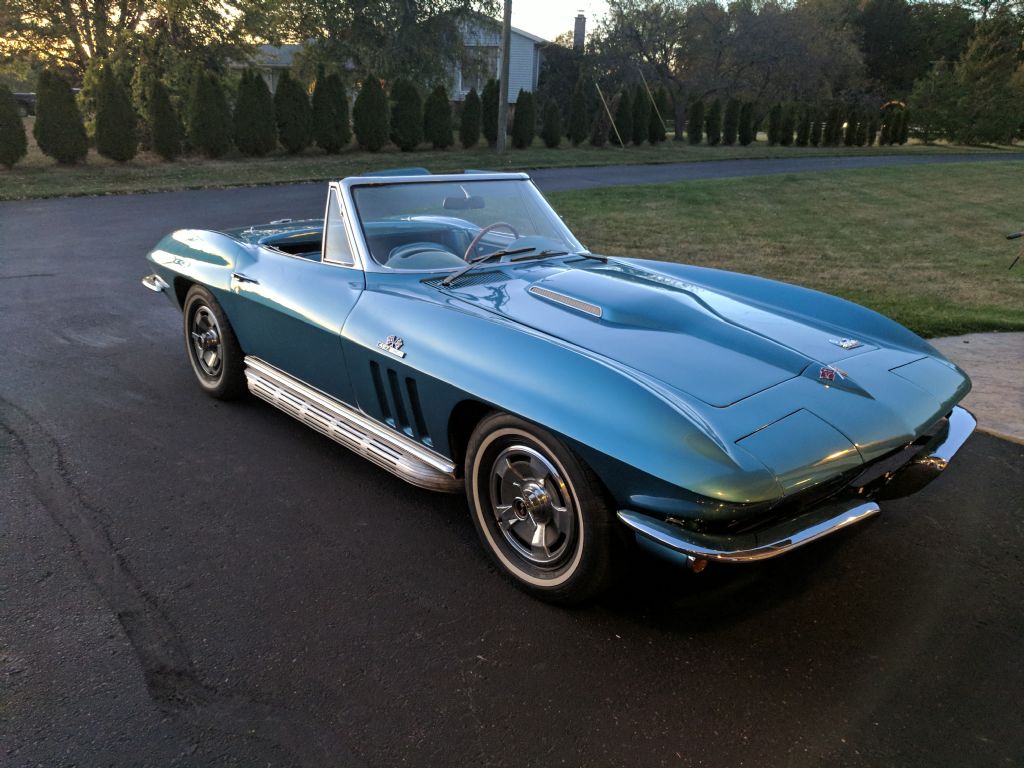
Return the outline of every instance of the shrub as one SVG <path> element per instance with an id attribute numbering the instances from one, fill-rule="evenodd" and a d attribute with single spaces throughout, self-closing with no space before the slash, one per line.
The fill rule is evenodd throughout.
<path id="1" fill-rule="evenodd" d="M 633 97 L 632 141 L 634 145 L 638 146 L 644 143 L 648 138 L 651 107 L 649 95 L 643 85 L 638 85 L 635 90 Z"/>
<path id="2" fill-rule="evenodd" d="M 188 108 L 188 140 L 194 148 L 209 157 L 216 158 L 226 153 L 231 147 L 231 132 L 232 120 L 220 80 L 215 74 L 198 70 L 194 73 Z"/>
<path id="3" fill-rule="evenodd" d="M 696 145 L 701 144 L 704 119 L 704 105 L 702 100 L 698 99 L 691 102 L 687 124 L 687 136 L 688 140 L 691 145 Z"/>
<path id="4" fill-rule="evenodd" d="M 709 109 L 707 110 L 705 122 L 706 126 L 707 142 L 709 146 L 716 146 L 721 143 L 722 133 L 722 109 L 720 100 L 717 97 L 711 104 Z"/>
<path id="5" fill-rule="evenodd" d="M 274 97 L 274 111 L 280 144 L 291 154 L 297 154 L 308 147 L 312 139 L 312 113 L 306 90 L 285 70 L 281 76 Z"/>
<path id="6" fill-rule="evenodd" d="M 499 91 L 499 83 L 492 77 L 486 83 L 482 93 L 481 100 L 482 132 L 488 143 L 492 148 L 496 145 L 498 133 Z"/>
<path id="7" fill-rule="evenodd" d="M 151 149 L 166 161 L 174 160 L 180 153 L 181 149 L 182 131 L 179 118 L 172 105 L 166 88 L 160 80 L 155 80 L 152 84 L 148 100 L 148 113 L 147 118 L 151 133 Z"/>
<path id="8" fill-rule="evenodd" d="M 40 150 L 62 164 L 72 164 L 86 159 L 88 148 L 85 128 L 69 84 L 60 74 L 45 69 L 39 76 L 37 87 L 36 118 L 33 133 Z"/>
<path id="9" fill-rule="evenodd" d="M 590 144 L 596 147 L 604 147 L 608 142 L 610 127 L 608 118 L 605 111 L 601 109 L 595 115 L 592 122 L 589 139 Z"/>
<path id="10" fill-rule="evenodd" d="M 136 115 L 127 90 L 115 75 L 110 64 L 105 64 L 102 69 L 97 97 L 96 126 L 95 138 L 97 151 L 100 155 L 119 162 L 128 161 L 135 156 L 138 144 L 136 132 Z"/>
<path id="11" fill-rule="evenodd" d="M 632 139 L 633 131 L 633 111 L 632 100 L 628 89 L 623 89 L 620 93 L 613 113 L 616 132 L 612 132 L 610 138 L 613 143 L 625 145 Z"/>
<path id="12" fill-rule="evenodd" d="M 552 98 L 544 109 L 543 118 L 542 137 L 546 147 L 551 148 L 557 148 L 561 142 L 562 134 L 562 126 L 561 113 L 556 102 Z"/>
<path id="13" fill-rule="evenodd" d="M 743 146 L 749 146 L 754 140 L 754 129 L 753 106 L 750 102 L 742 104 L 739 111 L 738 132 L 738 137 L 739 143 Z"/>
<path id="14" fill-rule="evenodd" d="M 812 146 L 817 147 L 822 144 L 823 136 L 823 123 L 819 120 L 815 120 L 811 125 L 809 141 Z"/>
<path id="15" fill-rule="evenodd" d="M 900 111 L 898 127 L 898 131 L 896 139 L 899 145 L 905 145 L 909 136 L 909 124 L 910 120 L 909 115 L 909 110 L 905 109 Z"/>
<path id="16" fill-rule="evenodd" d="M 377 78 L 369 74 L 363 84 L 353 106 L 353 124 L 356 140 L 362 149 L 372 152 L 378 152 L 387 144 L 389 135 L 388 122 L 388 107 L 387 100 Z"/>
<path id="17" fill-rule="evenodd" d="M 866 145 L 867 141 L 867 121 L 861 116 L 858 120 L 854 138 L 854 144 L 857 146 L 862 147 Z"/>
<path id="18" fill-rule="evenodd" d="M 779 145 L 782 132 L 782 114 L 783 110 L 781 105 L 777 104 L 771 108 L 769 113 L 767 135 L 769 146 Z"/>
<path id="19" fill-rule="evenodd" d="M 654 96 L 654 104 L 650 111 L 648 138 L 652 145 L 662 142 L 666 140 L 666 130 L 664 118 L 668 113 L 669 106 L 667 93 L 663 87 L 659 87 Z"/>
<path id="20" fill-rule="evenodd" d="M 791 146 L 794 140 L 795 120 L 795 112 L 794 108 L 790 106 L 783 107 L 780 129 L 779 142 L 782 146 Z"/>
<path id="21" fill-rule="evenodd" d="M 312 132 L 315 143 L 328 154 L 336 154 L 351 143 L 351 129 L 349 121 L 349 107 L 347 94 L 341 78 L 335 72 L 323 77 L 322 69 L 318 74 L 312 100 Z"/>
<path id="22" fill-rule="evenodd" d="M 810 111 L 804 108 L 801 112 L 797 127 L 795 144 L 800 147 L 804 147 L 808 146 L 811 130 Z"/>
<path id="23" fill-rule="evenodd" d="M 731 146 L 735 144 L 737 140 L 739 122 L 740 104 L 738 100 L 734 98 L 730 98 L 727 103 L 724 115 L 722 137 L 722 143 L 727 146 Z"/>
<path id="24" fill-rule="evenodd" d="M 583 142 L 587 137 L 590 127 L 586 95 L 584 91 L 585 83 L 582 77 L 577 80 L 571 99 L 568 129 L 568 138 L 574 147 Z"/>
<path id="25" fill-rule="evenodd" d="M 518 94 L 513 117 L 512 130 L 512 144 L 514 148 L 521 149 L 528 148 L 532 144 L 536 128 L 536 118 L 533 94 L 521 89 Z"/>
<path id="26" fill-rule="evenodd" d="M 234 112 L 234 141 L 239 152 L 247 156 L 263 156 L 277 147 L 277 129 L 275 117 L 274 101 L 262 77 L 251 71 L 247 71 L 242 74 Z"/>
<path id="27" fill-rule="evenodd" d="M 443 85 L 439 85 L 429 95 L 424 107 L 424 131 L 426 138 L 435 149 L 445 149 L 453 144 L 453 131 L 451 107 L 446 89 Z"/>
<path id="28" fill-rule="evenodd" d="M 823 135 L 822 142 L 824 146 L 837 146 L 840 142 L 842 127 L 840 110 L 838 106 L 833 106 L 828 113 L 823 130 Z"/>
<path id="29" fill-rule="evenodd" d="M 868 122 L 867 137 L 867 146 L 874 146 L 879 129 L 879 121 L 877 116 L 872 116 Z"/>
<path id="30" fill-rule="evenodd" d="M 393 84 L 391 90 L 391 139 L 403 152 L 412 151 L 423 141 L 424 131 L 424 116 L 423 103 L 418 90 L 408 79 L 398 79 Z"/>
<path id="31" fill-rule="evenodd" d="M 18 112 L 18 105 L 12 93 L 6 86 L 0 85 L 0 164 L 9 169 L 27 154 L 27 140 L 23 122 Z"/>
<path id="32" fill-rule="evenodd" d="M 851 111 L 848 115 L 843 132 L 843 144 L 848 147 L 854 146 L 858 121 L 856 112 Z"/>
<path id="33" fill-rule="evenodd" d="M 481 134 L 481 101 L 474 88 L 465 97 L 460 118 L 459 133 L 460 142 L 464 148 L 469 149 L 475 147 L 479 142 Z"/>

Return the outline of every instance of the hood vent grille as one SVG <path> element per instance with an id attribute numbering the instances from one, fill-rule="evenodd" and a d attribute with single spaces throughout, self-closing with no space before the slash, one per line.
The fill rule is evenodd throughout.
<path id="1" fill-rule="evenodd" d="M 601 307 L 564 294 L 560 293 L 535 285 L 530 288 L 529 292 L 533 294 L 564 305 L 591 315 L 598 318 L 602 317 L 603 312 Z"/>
<path id="2" fill-rule="evenodd" d="M 459 278 L 452 282 L 450 287 L 457 288 L 464 288 L 486 283 L 493 283 L 504 282 L 510 279 L 503 272 L 495 271 L 487 271 L 485 272 L 473 272 Z M 436 287 L 440 286 L 445 277 L 438 277 L 423 281 L 426 284 Z"/>

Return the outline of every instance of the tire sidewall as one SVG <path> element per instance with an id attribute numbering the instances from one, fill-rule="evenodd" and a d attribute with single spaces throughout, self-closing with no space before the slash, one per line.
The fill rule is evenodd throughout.
<path id="1" fill-rule="evenodd" d="M 500 569 L 521 588 L 547 600 L 570 603 L 586 599 L 603 587 L 607 579 L 609 550 L 608 507 L 603 497 L 594 487 L 596 482 L 592 474 L 560 440 L 541 428 L 505 414 L 497 414 L 482 420 L 471 438 L 465 466 L 466 488 L 472 519 L 487 552 Z M 502 535 L 491 511 L 490 475 L 494 458 L 505 448 L 513 444 L 525 445 L 542 453 L 558 471 L 570 496 L 576 518 L 576 533 L 574 547 L 567 562 L 550 571 L 530 563 L 517 555 Z"/>
<path id="2" fill-rule="evenodd" d="M 208 394 L 221 399 L 229 399 L 240 395 L 240 382 L 244 377 L 242 370 L 242 355 L 230 324 L 222 309 L 210 291 L 201 286 L 193 286 L 186 296 L 183 308 L 184 330 L 184 339 L 188 358 L 197 381 Z M 221 340 L 222 359 L 220 373 L 215 377 L 211 377 L 201 369 L 196 358 L 191 336 L 191 327 L 194 315 L 203 307 L 207 308 L 216 320 Z"/>

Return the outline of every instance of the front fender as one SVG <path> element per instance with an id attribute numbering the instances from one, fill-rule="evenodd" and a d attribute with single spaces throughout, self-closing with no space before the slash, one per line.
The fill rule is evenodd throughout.
<path id="1" fill-rule="evenodd" d="M 432 435 L 447 433 L 447 420 L 458 403 L 471 398 L 539 424 L 581 447 L 618 499 L 628 491 L 615 492 L 616 478 L 607 476 L 616 466 L 632 468 L 674 487 L 702 497 L 737 503 L 758 502 L 778 498 L 782 493 L 773 475 L 759 461 L 735 445 L 718 439 L 691 403 L 630 371 L 577 347 L 519 326 L 498 316 L 479 312 L 441 294 L 439 303 L 417 297 L 412 291 L 379 289 L 366 292 L 345 324 L 346 356 L 361 409 L 382 420 L 380 381 L 401 388 L 403 375 L 413 379 Z M 377 346 L 391 335 L 404 340 L 402 359 Z M 436 446 L 452 455 L 451 446 Z"/>
<path id="2" fill-rule="evenodd" d="M 253 247 L 216 231 L 184 229 L 175 231 L 161 239 L 145 258 L 153 265 L 154 272 L 174 287 L 180 280 L 203 285 L 212 290 L 220 299 L 230 294 L 232 272 L 242 269 L 254 260 Z"/>

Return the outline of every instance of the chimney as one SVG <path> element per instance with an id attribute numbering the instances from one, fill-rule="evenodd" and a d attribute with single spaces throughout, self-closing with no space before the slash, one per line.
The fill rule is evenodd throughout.
<path id="1" fill-rule="evenodd" d="M 586 17 L 581 9 L 575 19 L 573 38 L 573 49 L 577 52 L 582 52 L 584 48 L 586 24 Z"/>

